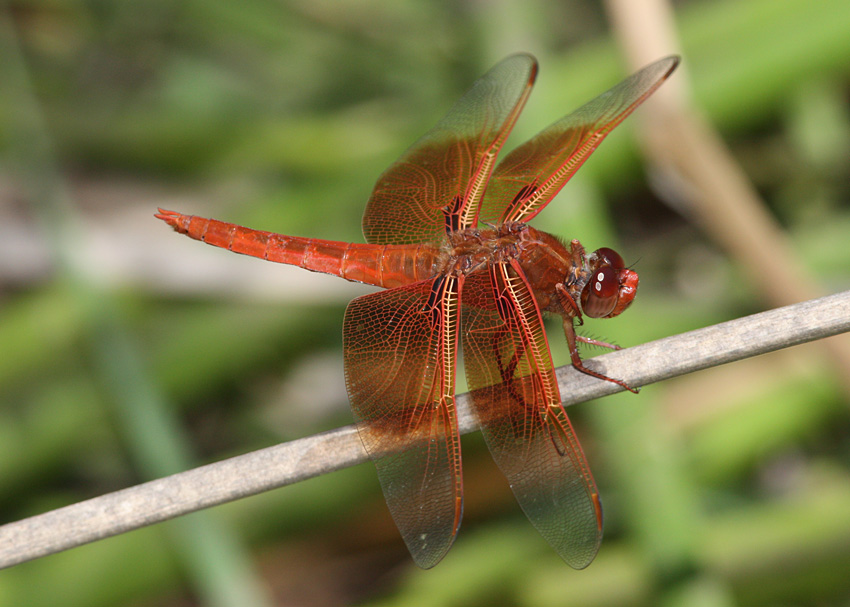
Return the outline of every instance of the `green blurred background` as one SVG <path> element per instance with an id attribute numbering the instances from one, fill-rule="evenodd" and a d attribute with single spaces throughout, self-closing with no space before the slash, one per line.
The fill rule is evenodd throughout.
<path id="1" fill-rule="evenodd" d="M 362 241 L 358 222 L 375 179 L 407 146 L 434 124 L 475 78 L 511 51 L 532 51 L 542 63 L 538 83 L 508 149 L 624 77 L 624 62 L 600 5 L 592 1 L 520 2 L 149 0 L 145 2 L 34 0 L 3 4 L 0 76 L 0 523 L 9 522 L 182 470 L 349 423 L 340 346 L 345 303 L 368 290 L 358 285 L 226 253 L 178 236 L 152 217 L 158 206 L 296 235 Z M 415 569 L 385 508 L 373 467 L 367 464 L 0 571 L 0 606 L 190 605 L 850 605 L 850 414 L 833 367 L 814 350 L 797 349 L 722 367 L 570 409 L 606 504 L 606 536 L 597 560 L 585 572 L 570 571 L 525 520 L 477 435 L 465 437 L 466 512 L 459 539 L 443 563 L 428 573 Z M 685 69 L 693 84 L 695 102 L 716 126 L 777 217 L 812 277 L 831 293 L 850 287 L 850 4 L 845 1 L 690 0 L 674 3 Z M 588 334 L 629 346 L 768 308 L 736 265 L 700 230 L 653 195 L 628 124 L 617 130 L 534 225 L 552 233 L 619 250 L 641 272 L 641 295 L 622 318 L 586 326 Z M 558 365 L 569 361 L 556 324 L 550 341 Z"/>

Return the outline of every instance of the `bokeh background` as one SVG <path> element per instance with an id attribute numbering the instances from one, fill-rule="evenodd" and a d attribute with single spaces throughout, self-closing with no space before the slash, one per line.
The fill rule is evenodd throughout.
<path id="1" fill-rule="evenodd" d="M 412 142 L 434 124 L 475 78 L 511 51 L 532 51 L 541 62 L 540 78 L 508 149 L 616 82 L 631 70 L 602 4 L 583 0 L 510 2 L 191 0 L 97 1 L 28 0 L 3 3 L 0 40 L 0 523 L 9 522 L 199 465 L 350 423 L 342 374 L 341 323 L 347 301 L 368 291 L 359 285 L 235 255 L 178 236 L 152 217 L 158 206 L 291 234 L 361 242 L 360 217 L 375 178 Z M 20 606 L 277 605 L 850 605 L 850 403 L 836 359 L 816 345 L 764 356 L 570 408 L 607 508 L 605 538 L 597 560 L 585 572 L 570 571 L 525 520 L 477 434 L 464 438 L 467 506 L 459 540 L 439 567 L 423 573 L 413 565 L 386 510 L 374 470 L 367 464 L 0 571 L 0 604 Z M 719 134 L 778 222 L 797 261 L 826 294 L 850 287 L 850 4 L 842 0 L 685 0 L 672 6 L 684 66 L 677 74 L 695 106 Z M 642 274 L 639 298 L 623 317 L 585 326 L 590 335 L 630 346 L 774 307 L 732 254 L 702 227 L 676 194 L 686 190 L 640 155 L 634 137 L 638 116 L 618 129 L 538 219 L 535 227 L 596 247 L 613 246 Z M 569 362 L 557 324 L 549 330 L 556 363 Z"/>

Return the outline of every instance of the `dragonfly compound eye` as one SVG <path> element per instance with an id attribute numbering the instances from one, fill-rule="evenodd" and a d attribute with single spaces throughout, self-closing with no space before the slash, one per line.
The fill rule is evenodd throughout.
<path id="1" fill-rule="evenodd" d="M 619 295 L 619 282 L 618 271 L 610 266 L 603 266 L 596 269 L 588 282 L 583 289 L 581 297 L 582 309 L 585 315 L 594 318 L 601 318 L 609 315 L 614 309 L 617 303 Z"/>
<path id="2" fill-rule="evenodd" d="M 598 249 L 594 252 L 592 257 L 598 260 L 599 266 L 607 265 L 612 267 L 613 269 L 618 270 L 625 268 L 625 264 L 621 256 L 611 248 L 604 247 Z"/>

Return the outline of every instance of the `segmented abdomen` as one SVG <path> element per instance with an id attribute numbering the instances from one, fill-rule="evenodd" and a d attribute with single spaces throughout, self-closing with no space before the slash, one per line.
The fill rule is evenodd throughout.
<path id="1" fill-rule="evenodd" d="M 378 245 L 342 242 L 291 236 L 250 229 L 230 223 L 160 209 L 156 216 L 170 225 L 178 232 L 205 243 L 243 254 L 337 276 L 350 280 L 387 288 L 391 288 L 423 280 L 434 275 L 439 250 L 431 245 Z"/>

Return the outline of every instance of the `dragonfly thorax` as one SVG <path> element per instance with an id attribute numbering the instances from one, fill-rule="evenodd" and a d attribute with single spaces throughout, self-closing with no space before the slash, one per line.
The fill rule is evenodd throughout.
<path id="1" fill-rule="evenodd" d="M 562 242 L 555 237 L 535 229 L 525 223 L 517 222 L 507 222 L 497 228 L 484 230 L 474 229 L 467 229 L 451 232 L 441 251 L 435 269 L 439 273 L 454 273 L 468 275 L 484 270 L 489 264 L 510 262 L 518 259 L 524 268 L 527 259 L 538 260 L 548 267 L 554 265 L 561 269 L 569 264 L 569 252 Z M 563 280 L 562 272 L 557 280 Z M 553 269 L 557 274 L 559 269 Z"/>
<path id="2" fill-rule="evenodd" d="M 437 259 L 434 270 L 439 274 L 459 274 L 468 275 L 487 270 L 490 265 L 499 263 L 518 264 L 524 273 L 541 309 L 568 318 L 584 315 L 596 318 L 616 316 L 626 309 L 634 297 L 638 282 L 637 273 L 624 267 L 623 259 L 613 249 L 601 248 L 588 255 L 577 239 L 567 244 L 554 235 L 538 230 L 522 222 L 507 222 L 496 228 L 484 230 L 468 229 L 452 232 Z M 566 293 L 571 300 L 572 304 L 563 302 Z"/>

